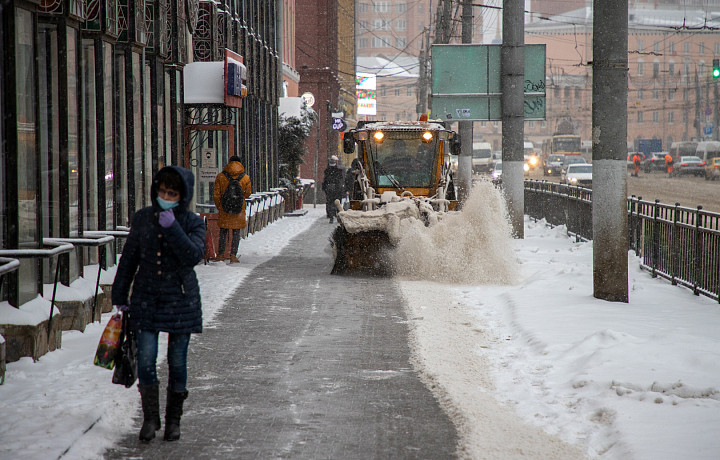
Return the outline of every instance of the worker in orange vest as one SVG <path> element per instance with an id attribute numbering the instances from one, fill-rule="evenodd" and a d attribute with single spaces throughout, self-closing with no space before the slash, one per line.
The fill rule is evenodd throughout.
<path id="1" fill-rule="evenodd" d="M 672 177 L 673 171 L 673 164 L 674 162 L 672 157 L 669 153 L 665 155 L 664 160 L 665 158 L 665 163 L 667 170 L 668 177 Z"/>
<path id="2" fill-rule="evenodd" d="M 633 163 L 634 167 L 634 172 L 631 176 L 638 177 L 639 177 L 639 172 L 641 161 L 641 160 L 640 156 L 636 153 L 635 153 L 632 158 Z"/>

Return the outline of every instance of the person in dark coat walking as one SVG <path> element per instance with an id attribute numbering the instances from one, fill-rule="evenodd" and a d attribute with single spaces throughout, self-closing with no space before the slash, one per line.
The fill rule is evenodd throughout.
<path id="1" fill-rule="evenodd" d="M 344 196 L 344 171 L 339 165 L 338 157 L 333 155 L 329 161 L 329 165 L 324 172 L 324 177 L 322 185 L 322 189 L 326 196 L 326 214 L 332 224 L 338 211 L 334 203 L 335 200 L 342 200 Z"/>
<path id="2" fill-rule="evenodd" d="M 241 230 L 246 227 L 245 199 L 249 197 L 251 193 L 251 181 L 242 164 L 239 157 L 234 155 L 230 157 L 228 163 L 224 168 L 222 172 L 217 175 L 213 190 L 213 197 L 214 203 L 219 212 L 217 224 L 220 228 L 218 250 L 218 254 L 214 261 L 224 261 L 226 244 L 228 233 L 232 230 L 230 250 L 230 263 L 239 263 L 237 256 L 239 246 L 239 242 L 241 238 Z M 234 180 L 238 180 L 243 191 L 242 208 L 240 212 L 232 213 L 222 208 L 222 198 L 226 190 L 230 183 L 230 177 Z"/>
<path id="3" fill-rule="evenodd" d="M 164 439 L 170 441 L 179 440 L 183 403 L 187 396 L 187 355 L 190 333 L 202 333 L 202 316 L 200 290 L 194 267 L 203 258 L 205 239 L 205 226 L 203 220 L 187 208 L 193 197 L 194 177 L 189 170 L 176 166 L 168 166 L 161 169 L 153 180 L 151 188 L 152 205 L 136 212 L 132 220 L 130 231 L 118 265 L 112 289 L 112 302 L 119 310 L 127 312 L 137 340 L 138 376 L 144 420 L 139 436 L 141 441 L 151 441 L 160 428 L 159 405 L 159 385 L 156 368 L 159 332 L 167 332 L 169 336 L 167 353 L 169 370 Z M 132 285 L 132 295 L 128 297 Z"/>

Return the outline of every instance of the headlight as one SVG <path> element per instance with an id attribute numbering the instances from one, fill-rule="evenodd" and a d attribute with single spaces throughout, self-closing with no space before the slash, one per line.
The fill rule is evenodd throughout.
<path id="1" fill-rule="evenodd" d="M 571 181 L 569 182 L 575 183 L 577 182 L 577 178 L 573 177 L 572 176 L 569 180 Z"/>
<path id="2" fill-rule="evenodd" d="M 524 163 L 523 166 L 523 170 L 526 172 L 530 171 L 529 170 L 529 165 L 526 163 Z"/>
<path id="3" fill-rule="evenodd" d="M 538 161 L 537 157 L 531 157 L 529 161 L 531 165 L 535 166 L 536 165 Z"/>
<path id="4" fill-rule="evenodd" d="M 431 132 L 427 131 L 423 133 L 422 138 L 424 142 L 428 142 L 431 141 L 433 136 Z"/>
<path id="5" fill-rule="evenodd" d="M 377 143 L 382 143 L 384 139 L 384 133 L 381 131 L 376 131 L 373 135 L 373 137 Z"/>

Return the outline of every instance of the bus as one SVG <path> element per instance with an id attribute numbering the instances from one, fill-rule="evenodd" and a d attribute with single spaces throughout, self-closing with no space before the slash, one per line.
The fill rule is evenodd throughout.
<path id="1" fill-rule="evenodd" d="M 579 155 L 582 153 L 581 146 L 581 139 L 579 135 L 563 134 L 554 135 L 543 143 L 543 155 L 546 159 L 547 156 L 555 154 L 566 155 Z"/>
<path id="2" fill-rule="evenodd" d="M 692 141 L 684 141 L 680 142 L 672 142 L 669 153 L 676 160 L 681 156 L 695 156 L 697 153 L 698 142 Z"/>

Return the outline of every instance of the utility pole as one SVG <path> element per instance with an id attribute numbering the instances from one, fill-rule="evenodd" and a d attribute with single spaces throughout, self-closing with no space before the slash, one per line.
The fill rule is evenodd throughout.
<path id="1" fill-rule="evenodd" d="M 466 201 L 470 194 L 472 187 L 472 153 L 473 131 L 473 121 L 458 121 L 458 127 L 461 143 L 461 151 L 458 160 L 458 200 L 462 203 Z M 468 44 L 472 43 L 472 0 L 462 0 L 462 44 Z"/>
<path id="2" fill-rule="evenodd" d="M 701 90 L 699 84 L 699 78 L 697 68 L 695 70 L 695 92 L 696 96 L 695 101 L 695 119 L 694 126 L 696 129 L 696 140 L 698 141 L 702 140 L 702 136 L 701 105 Z"/>
<path id="3" fill-rule="evenodd" d="M 628 0 L 593 0 L 593 43 L 592 144 L 593 172 L 593 192 L 592 207 L 593 229 L 593 269 L 594 297 L 607 301 L 628 302 L 628 244 L 626 194 L 627 81 L 628 67 L 627 55 L 628 19 Z"/>
<path id="4" fill-rule="evenodd" d="M 523 170 L 524 150 L 524 0 L 504 0 L 503 5 L 503 16 L 501 58 L 501 81 L 502 133 L 503 189 L 508 205 L 508 209 L 514 236 L 520 239 L 524 238 L 524 174 Z"/>

